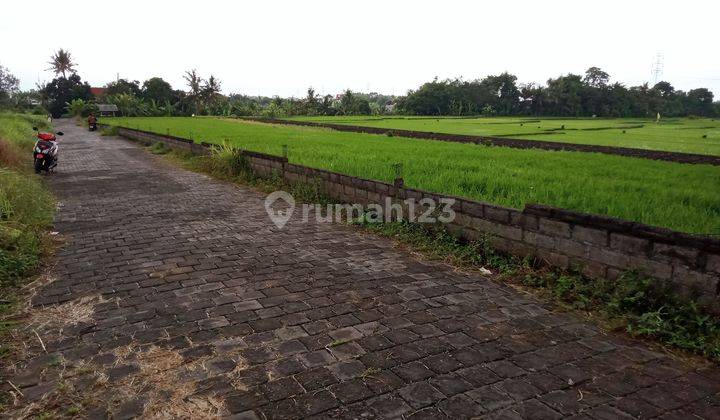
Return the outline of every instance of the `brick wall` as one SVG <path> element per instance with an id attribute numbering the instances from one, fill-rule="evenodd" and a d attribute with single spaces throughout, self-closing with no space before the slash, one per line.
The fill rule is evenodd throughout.
<path id="1" fill-rule="evenodd" d="M 683 233 L 613 218 L 586 214 L 540 205 L 528 205 L 521 210 L 455 197 L 453 209 L 456 213 L 455 221 L 447 227 L 453 234 L 471 240 L 487 236 L 498 250 L 522 257 L 533 255 L 556 267 L 578 269 L 591 278 L 616 278 L 624 271 L 635 270 L 659 280 L 669 282 L 679 293 L 694 298 L 698 303 L 716 313 L 720 313 L 720 239 Z M 288 163 L 285 158 L 252 152 L 243 152 L 255 172 L 262 176 L 278 174 L 291 183 L 314 183 L 324 194 L 344 202 L 368 204 L 372 203 L 383 204 L 386 200 L 403 205 L 403 200 L 430 198 L 437 202 L 442 195 L 404 187 L 400 179 L 393 184 L 379 181 L 369 180 Z M 185 139 L 128 129 L 120 128 L 117 134 L 148 144 L 163 142 L 167 147 L 207 154 L 211 145 L 204 143 L 197 144 Z"/>

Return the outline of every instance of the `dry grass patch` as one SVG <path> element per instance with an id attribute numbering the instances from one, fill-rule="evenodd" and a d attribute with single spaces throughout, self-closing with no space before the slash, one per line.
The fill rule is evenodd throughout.
<path id="1" fill-rule="evenodd" d="M 58 305 L 54 305 L 32 310 L 28 315 L 28 320 L 26 328 L 30 328 L 38 330 L 59 329 L 69 326 L 73 326 L 78 324 L 92 321 L 95 312 L 94 308 L 97 304 L 108 302 L 99 295 L 93 295 L 84 297 Z"/>
<path id="2" fill-rule="evenodd" d="M 21 161 L 20 157 L 15 148 L 12 148 L 9 142 L 3 139 L 0 139 L 0 166 L 7 168 L 9 167 L 14 168 L 20 166 Z"/>
<path id="3" fill-rule="evenodd" d="M 209 395 L 195 395 L 197 388 L 197 382 L 187 378 L 186 372 L 201 371 L 206 370 L 204 363 L 206 359 L 202 358 L 194 360 L 188 362 L 176 351 L 154 346 L 139 350 L 129 346 L 115 352 L 119 363 L 134 361 L 139 366 L 139 371 L 126 377 L 118 387 L 120 392 L 124 393 L 128 398 L 142 397 L 146 400 L 145 405 L 144 417 L 162 419 L 189 418 L 216 418 L 225 413 L 224 404 L 221 398 Z"/>
<path id="4" fill-rule="evenodd" d="M 12 418 L 22 419 L 43 417 L 54 418 L 88 414 L 92 410 L 98 409 L 111 413 L 122 403 L 136 399 L 144 401 L 143 418 L 160 419 L 194 419 L 217 418 L 227 414 L 222 397 L 197 394 L 197 381 L 188 378 L 187 371 L 204 371 L 205 358 L 187 361 L 176 351 L 154 346 L 141 347 L 133 343 L 116 349 L 113 353 L 117 359 L 114 365 L 134 364 L 138 369 L 119 380 L 110 381 L 105 368 L 86 361 L 72 363 L 62 360 L 52 373 L 46 375 L 46 381 L 55 384 L 45 395 L 34 401 L 25 401 L 24 396 L 17 392 L 12 393 L 14 401 L 12 407 L 8 412 Z"/>
<path id="5" fill-rule="evenodd" d="M 5 345 L 7 362 L 3 369 L 6 373 L 13 374 L 23 369 L 24 365 L 41 354 L 48 353 L 48 345 L 59 341 L 67 337 L 65 329 L 79 324 L 92 322 L 95 312 L 94 307 L 98 304 L 108 302 L 99 295 L 84 297 L 61 304 L 44 307 L 34 307 L 30 305 L 31 297 L 26 300 L 25 307 L 16 314 L 3 318 L 1 322 L 10 323 L 15 326 L 8 330 L 5 337 L 7 342 Z M 54 281 L 53 277 L 45 275 L 39 277 L 32 285 L 30 293 L 34 294 L 36 290 Z"/>
<path id="6" fill-rule="evenodd" d="M 115 382 L 109 381 L 107 368 L 86 360 L 70 362 L 58 355 L 56 363 L 50 363 L 41 372 L 41 384 L 51 384 L 46 393 L 32 402 L 18 389 L 8 389 L 9 400 L 6 407 L 12 418 L 63 417 L 81 415 L 95 409 L 106 409 L 109 414 L 120 404 L 131 399 L 140 398 L 146 403 L 143 417 L 160 419 L 189 418 L 216 418 L 225 414 L 223 400 L 214 396 L 196 395 L 196 378 L 204 378 L 205 358 L 187 361 L 176 351 L 154 346 L 140 346 L 136 342 L 116 349 L 112 352 L 116 358 L 114 366 L 132 364 L 137 366 L 138 370 Z M 69 328 L 94 322 L 96 305 L 109 302 L 100 295 L 82 297 L 62 304 L 43 307 L 33 307 L 28 303 L 19 314 L 12 318 L 23 325 L 9 333 L 14 344 L 12 360 L 18 361 L 6 367 L 5 372 L 11 375 L 21 374 L 26 365 L 45 352 L 47 344 L 64 339 Z M 42 276 L 26 288 L 32 294 L 55 281 L 49 276 Z"/>

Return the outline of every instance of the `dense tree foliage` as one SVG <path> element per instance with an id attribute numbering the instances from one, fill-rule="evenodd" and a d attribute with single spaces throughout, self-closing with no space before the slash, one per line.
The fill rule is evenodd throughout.
<path id="1" fill-rule="evenodd" d="M 141 89 L 138 81 L 129 81 L 125 79 L 119 79 L 105 85 L 105 95 L 131 94 L 135 96 L 141 96 Z"/>
<path id="2" fill-rule="evenodd" d="M 18 93 L 19 87 L 19 82 L 18 78 L 13 75 L 8 69 L 1 65 L 0 66 L 0 105 L 8 105 L 12 96 Z"/>
<path id="3" fill-rule="evenodd" d="M 355 95 L 348 88 L 341 97 L 338 109 L 338 113 L 342 115 L 366 115 L 370 114 L 370 108 L 368 100 Z"/>
<path id="4" fill-rule="evenodd" d="M 91 98 L 90 85 L 86 82 L 82 82 L 80 76 L 74 73 L 67 78 L 61 76 L 54 79 L 43 87 L 42 91 L 42 95 L 45 100 L 45 108 L 55 117 L 60 117 L 65 113 L 67 105 L 75 99 L 81 99 L 86 101 Z"/>
<path id="5" fill-rule="evenodd" d="M 155 101 L 159 103 L 172 102 L 177 101 L 180 95 L 174 91 L 171 85 L 160 77 L 154 77 L 147 80 L 143 83 L 141 95 L 143 99 L 150 101 Z"/>
<path id="6" fill-rule="evenodd" d="M 399 112 L 418 115 L 532 115 L 565 116 L 639 117 L 654 116 L 658 113 L 669 116 L 718 116 L 718 105 L 713 103 L 713 93 L 703 87 L 686 92 L 675 90 L 669 82 L 661 81 L 651 88 L 647 84 L 628 88 L 620 83 L 609 84 L 610 76 L 598 67 L 590 67 L 584 75 L 570 74 L 548 79 L 546 87 L 530 84 L 518 86 L 516 77 L 507 73 L 466 82 L 460 79 L 440 81 L 436 79 L 423 85 L 400 100 L 398 104 Z"/>

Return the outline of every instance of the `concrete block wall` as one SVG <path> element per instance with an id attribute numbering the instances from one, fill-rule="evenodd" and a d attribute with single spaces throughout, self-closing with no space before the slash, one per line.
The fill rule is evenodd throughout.
<path id="1" fill-rule="evenodd" d="M 540 205 L 528 205 L 521 210 L 455 197 L 450 197 L 402 186 L 402 182 L 392 183 L 365 179 L 289 163 L 282 157 L 244 151 L 253 170 L 261 176 L 280 176 L 289 183 L 316 184 L 321 192 L 341 202 L 368 204 L 384 204 L 388 198 L 392 203 L 402 204 L 406 215 L 408 210 L 403 200 L 430 198 L 437 203 L 441 197 L 454 198 L 455 220 L 447 226 L 453 234 L 469 240 L 488 238 L 498 250 L 522 257 L 530 255 L 540 258 L 550 265 L 565 269 L 577 269 L 590 278 L 616 278 L 625 271 L 633 270 L 670 284 L 680 293 L 696 300 L 699 304 L 715 313 L 720 314 L 720 238 L 694 235 L 603 216 L 592 215 Z M 117 134 L 149 144 L 160 141 L 168 147 L 208 154 L 210 145 L 206 143 L 196 144 L 186 139 L 121 128 Z"/>
<path id="2" fill-rule="evenodd" d="M 169 148 L 187 151 L 198 154 L 210 154 L 209 147 L 196 143 L 192 140 L 166 135 L 162 135 L 144 131 L 118 127 L 118 135 L 140 142 L 146 145 L 150 145 L 154 143 L 160 142 L 164 144 Z M 101 128 L 107 126 L 100 125 Z"/>

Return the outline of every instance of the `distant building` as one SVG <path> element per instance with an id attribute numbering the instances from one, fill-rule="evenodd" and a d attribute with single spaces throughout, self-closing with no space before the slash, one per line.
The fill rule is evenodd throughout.
<path id="1" fill-rule="evenodd" d="M 118 107 L 114 104 L 97 104 L 98 111 L 100 116 L 115 116 L 118 111 Z"/>
<path id="2" fill-rule="evenodd" d="M 96 98 L 98 98 L 105 95 L 106 89 L 107 88 L 99 87 L 91 87 L 90 90 L 91 94 Z"/>

